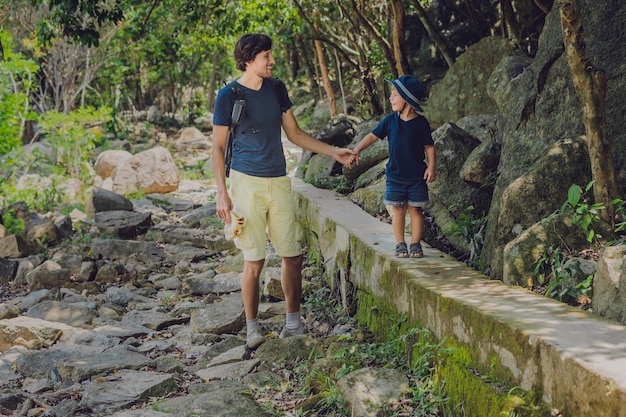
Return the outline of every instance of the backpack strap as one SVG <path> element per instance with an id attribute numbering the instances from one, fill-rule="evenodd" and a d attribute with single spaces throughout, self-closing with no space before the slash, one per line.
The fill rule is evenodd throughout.
<path id="1" fill-rule="evenodd" d="M 273 77 L 269 79 L 280 107 L 281 113 L 283 113 L 288 110 L 288 106 L 285 100 L 288 96 L 285 84 L 278 78 Z"/>
<path id="2" fill-rule="evenodd" d="M 240 122 L 245 113 L 245 96 L 239 85 L 235 80 L 228 85 L 231 93 L 230 96 L 231 122 L 229 126 L 226 146 L 225 151 L 225 176 L 229 178 L 232 155 L 232 151 L 234 136 L 234 132 L 235 128 Z M 235 103 L 241 100 L 243 107 L 238 118 L 235 115 Z"/>

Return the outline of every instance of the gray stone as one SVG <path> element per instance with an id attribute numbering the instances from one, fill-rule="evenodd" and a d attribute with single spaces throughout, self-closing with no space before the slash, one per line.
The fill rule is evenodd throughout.
<path id="1" fill-rule="evenodd" d="M 248 374 L 260 364 L 260 359 L 251 359 L 249 360 L 219 365 L 200 370 L 196 372 L 196 375 L 206 381 L 230 379 L 235 380 L 239 380 Z"/>
<path id="2" fill-rule="evenodd" d="M 48 289 L 40 289 L 42 290 L 37 290 L 29 292 L 24 298 L 20 301 L 19 306 L 21 310 L 27 310 L 36 304 L 52 297 L 52 292 Z"/>
<path id="3" fill-rule="evenodd" d="M 98 413 L 110 414 L 123 408 L 127 408 L 141 401 L 164 396 L 178 390 L 173 375 L 160 373 L 129 370 L 120 370 L 114 374 L 96 379 L 85 384 L 81 404 Z"/>
<path id="4" fill-rule="evenodd" d="M 190 323 L 195 332 L 204 333 L 214 333 L 219 334 L 228 333 L 233 334 L 241 330 L 245 322 L 243 308 L 243 302 L 240 294 L 229 294 L 222 296 L 220 300 L 208 305 L 202 309 L 197 309 L 192 312 Z"/>
<path id="5" fill-rule="evenodd" d="M 133 352 L 122 346 L 118 346 L 93 355 L 75 356 L 61 360 L 58 364 L 58 372 L 63 380 L 70 380 L 74 382 L 81 382 L 95 375 L 104 375 L 119 369 L 126 369 L 137 370 L 154 363 L 151 359 L 139 353 Z"/>
<path id="6" fill-rule="evenodd" d="M 133 325 L 138 325 L 146 327 L 150 329 L 159 331 L 174 325 L 184 324 L 189 322 L 189 316 L 183 316 L 175 317 L 164 311 L 160 311 L 160 307 L 145 311 L 140 311 L 134 310 L 127 313 L 122 319 L 122 323 L 129 323 Z"/>
<path id="7" fill-rule="evenodd" d="M 95 213 L 110 211 L 133 211 L 133 205 L 131 201 L 120 194 L 98 187 L 92 187 L 92 202 Z"/>
<path id="8" fill-rule="evenodd" d="M 337 381 L 337 388 L 345 399 L 346 399 L 353 414 L 362 417 L 384 417 L 389 416 L 392 412 L 391 403 L 399 400 L 402 395 L 408 391 L 409 387 L 409 382 L 407 376 L 403 373 L 395 369 L 379 368 L 374 368 L 366 367 L 350 373 L 344 376 Z"/>
<path id="9" fill-rule="evenodd" d="M 618 245 L 620 246 L 607 247 L 600 250 L 600 255 L 593 283 L 593 300 L 592 304 L 595 313 L 599 314 L 606 318 L 626 324 L 626 245 Z"/>
<path id="10" fill-rule="evenodd" d="M 113 261 L 126 261 L 131 256 L 139 262 L 151 263 L 154 262 L 161 262 L 165 258 L 165 254 L 161 248 L 154 242 L 143 242 L 127 240 L 111 239 L 94 239 L 91 246 L 91 257 L 106 259 Z"/>
<path id="11" fill-rule="evenodd" d="M 35 305 L 28 310 L 27 316 L 36 318 L 53 322 L 59 322 L 67 324 L 74 327 L 81 327 L 90 323 L 95 316 L 96 308 L 95 303 L 91 302 L 68 303 L 53 301 L 44 301 Z"/>
<path id="12" fill-rule="evenodd" d="M 125 211 L 121 210 L 115 210 L 96 213 L 94 218 L 96 226 L 104 233 L 107 233 L 117 238 L 128 239 L 133 239 L 140 235 L 145 234 L 152 223 L 151 214 Z"/>

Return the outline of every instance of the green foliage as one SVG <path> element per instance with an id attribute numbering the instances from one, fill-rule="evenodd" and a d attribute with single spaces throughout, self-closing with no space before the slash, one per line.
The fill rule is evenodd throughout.
<path id="1" fill-rule="evenodd" d="M 42 187 L 41 184 L 34 183 L 30 184 L 27 181 L 25 186 L 18 188 L 13 184 L 8 181 L 4 181 L 0 190 L 0 202 L 3 205 L 9 205 L 18 202 L 24 202 L 32 210 L 39 212 L 45 212 L 49 211 L 57 205 L 60 201 L 61 197 L 56 188 L 54 179 L 49 187 Z M 35 176 L 32 181 L 38 181 L 41 177 Z"/>
<path id="2" fill-rule="evenodd" d="M 601 235 L 597 235 L 593 227 L 593 223 L 601 221 L 600 212 L 606 208 L 603 204 L 599 203 L 590 204 L 587 197 L 587 194 L 595 182 L 591 180 L 584 189 L 580 186 L 575 184 L 571 185 L 568 191 L 568 198 L 561 208 L 561 214 L 569 210 L 572 212 L 572 222 L 576 225 L 580 226 L 586 234 L 586 238 L 589 243 L 602 237 Z"/>
<path id="3" fill-rule="evenodd" d="M 20 235 L 24 231 L 25 227 L 24 221 L 20 218 L 15 217 L 14 211 L 10 209 L 6 209 L 2 214 L 2 223 L 9 233 L 15 235 Z"/>
<path id="4" fill-rule="evenodd" d="M 32 0 L 33 4 L 41 4 L 46 3 L 51 13 L 48 19 L 39 22 L 38 35 L 43 44 L 49 44 L 54 37 L 67 36 L 74 40 L 89 46 L 98 46 L 100 41 L 100 26 L 106 23 L 117 24 L 125 18 L 120 0 L 81 0 L 80 2 L 55 0 Z"/>
<path id="5" fill-rule="evenodd" d="M 484 243 L 484 232 L 487 222 L 488 216 L 484 216 L 476 218 L 473 214 L 474 206 L 469 206 L 455 218 L 444 232 L 446 234 L 463 238 L 468 243 L 470 251 L 467 262 L 470 266 L 477 267 L 477 263 Z M 450 207 L 448 211 L 453 212 L 454 207 Z"/>
<path id="6" fill-rule="evenodd" d="M 326 322 L 337 323 L 344 324 L 348 318 L 346 313 L 342 307 L 340 302 L 334 297 L 329 287 L 323 287 L 308 296 L 303 304 L 303 309 L 307 316 L 314 317 L 318 320 Z"/>
<path id="7" fill-rule="evenodd" d="M 92 179 L 91 164 L 92 155 L 97 143 L 102 137 L 102 130 L 96 126 L 108 121 L 110 117 L 110 109 L 106 107 L 96 109 L 89 107 L 85 107 L 66 114 L 54 111 L 49 112 L 40 118 L 39 126 L 45 133 L 46 140 L 52 145 L 55 153 L 54 158 L 55 162 L 60 169 L 60 174 L 80 179 L 88 184 Z"/>
<path id="8" fill-rule="evenodd" d="M 539 284 L 543 285 L 547 283 L 545 296 L 564 302 L 570 302 L 574 303 L 580 295 L 587 295 L 592 289 L 593 275 L 586 276 L 574 259 L 575 257 L 570 254 L 566 253 L 559 247 L 555 248 L 551 246 L 545 251 L 540 259 L 536 263 L 533 272 L 533 276 Z"/>
<path id="9" fill-rule="evenodd" d="M 626 232 L 626 201 L 620 198 L 617 198 L 610 202 L 615 208 L 616 221 L 615 228 L 615 232 Z"/>
<path id="10" fill-rule="evenodd" d="M 4 155 L 22 145 L 21 139 L 25 122 L 29 120 L 34 120 L 34 113 L 30 110 L 29 95 L 35 85 L 34 78 L 39 66 L 33 61 L 24 58 L 22 54 L 13 52 L 12 46 L 13 42 L 12 37 L 5 31 L 0 31 L 0 43 L 4 49 L 4 57 L 0 61 L 0 155 Z"/>
<path id="11" fill-rule="evenodd" d="M 351 191 L 351 187 L 350 183 L 345 176 L 341 175 L 337 176 L 331 177 L 326 177 L 310 178 L 307 182 L 313 185 L 318 188 L 332 190 L 341 194 L 347 194 Z"/>

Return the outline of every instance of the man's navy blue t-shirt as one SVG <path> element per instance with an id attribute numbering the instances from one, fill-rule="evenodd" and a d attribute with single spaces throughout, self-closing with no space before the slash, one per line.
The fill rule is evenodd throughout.
<path id="1" fill-rule="evenodd" d="M 238 85 L 245 97 L 246 103 L 245 112 L 242 116 L 242 121 L 235 129 L 232 150 L 231 169 L 256 177 L 278 177 L 286 175 L 286 163 L 281 138 L 282 113 L 293 105 L 281 80 L 276 92 L 269 79 L 264 79 L 261 87 L 257 92 L 242 85 Z M 232 106 L 236 94 L 232 92 L 231 85 L 227 85 L 218 92 L 214 109 L 213 125 L 230 126 Z M 282 110 L 280 104 L 284 102 Z M 280 98 L 276 95 L 284 95 Z"/>
<path id="2" fill-rule="evenodd" d="M 434 145 L 429 124 L 425 117 L 421 116 L 405 121 L 401 119 L 398 112 L 386 115 L 372 132 L 376 136 L 381 139 L 387 138 L 389 143 L 389 159 L 386 169 L 386 177 L 401 182 L 413 182 L 417 179 L 422 179 L 426 169 L 424 145 Z"/>

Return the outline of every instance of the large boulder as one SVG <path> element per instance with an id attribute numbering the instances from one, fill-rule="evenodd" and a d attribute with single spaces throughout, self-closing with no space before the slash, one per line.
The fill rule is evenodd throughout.
<path id="1" fill-rule="evenodd" d="M 453 122 L 462 117 L 473 114 L 487 114 L 500 113 L 495 101 L 487 93 L 487 84 L 490 75 L 503 58 L 510 55 L 514 52 L 514 44 L 507 39 L 498 37 L 488 37 L 469 47 L 465 53 L 459 57 L 454 65 L 449 69 L 444 78 L 431 87 L 429 103 L 424 108 L 432 127 L 436 128 L 447 122 Z"/>
<path id="2" fill-rule="evenodd" d="M 570 184 L 586 185 L 591 179 L 589 157 L 582 156 L 582 145 L 574 145 L 585 132 L 581 104 L 573 86 L 571 72 L 565 55 L 558 7 L 554 7 L 547 16 L 545 26 L 539 40 L 538 52 L 532 63 L 512 79 L 489 83 L 489 87 L 506 86 L 489 92 L 497 102 L 499 112 L 506 117 L 498 175 L 489 214 L 489 220 L 485 233 L 485 244 L 481 256 L 481 263 L 489 267 L 491 278 L 502 279 L 504 269 L 503 248 L 522 231 L 561 206 Z M 593 3 L 587 0 L 581 2 L 581 16 L 585 30 L 585 39 L 591 62 L 598 65 L 605 73 L 609 82 L 605 101 L 607 134 L 610 140 L 620 196 L 626 192 L 626 120 L 623 116 L 626 108 L 622 93 L 626 88 L 626 48 L 617 47 L 614 40 L 621 38 L 626 20 L 626 3 L 603 0 Z M 560 157 L 552 146 L 560 142 L 561 150 L 570 149 Z M 495 71 L 491 77 L 502 77 L 501 72 Z M 564 146 L 565 140 L 572 144 Z M 573 155 L 574 147 L 579 148 Z M 545 163 L 551 164 L 542 168 Z"/>
<path id="3" fill-rule="evenodd" d="M 157 145 L 157 147 L 141 152 L 128 159 L 121 162 L 112 174 L 112 191 L 124 195 L 140 191 L 147 193 L 165 193 L 177 190 L 179 179 L 178 171 L 171 154 L 166 148 Z"/>
<path id="4" fill-rule="evenodd" d="M 106 150 L 99 154 L 95 161 L 94 168 L 98 176 L 104 179 L 109 178 L 113 173 L 113 172 L 120 164 L 129 159 L 132 158 L 132 154 L 125 150 Z"/>

